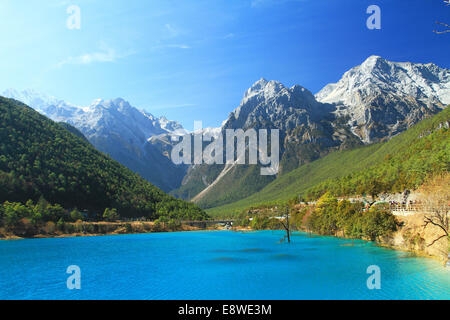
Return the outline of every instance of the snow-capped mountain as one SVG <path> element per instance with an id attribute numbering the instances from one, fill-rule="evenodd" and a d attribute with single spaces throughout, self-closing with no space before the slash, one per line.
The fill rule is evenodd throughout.
<path id="1" fill-rule="evenodd" d="M 338 82 L 325 86 L 316 96 L 317 100 L 324 103 L 331 103 L 337 106 L 336 115 L 349 117 L 349 124 L 353 131 L 366 143 L 370 143 L 386 137 L 390 137 L 406 129 L 418 121 L 431 114 L 435 113 L 450 103 L 450 71 L 430 63 L 426 64 L 406 62 L 390 62 L 378 56 L 371 56 L 360 65 L 353 68 L 344 74 Z"/>
<path id="2" fill-rule="evenodd" d="M 168 120 L 164 117 L 158 118 L 147 112 L 136 108 L 123 99 L 119 98 L 112 100 L 97 99 L 90 105 L 86 107 L 80 107 L 32 90 L 17 91 L 9 88 L 1 95 L 23 102 L 44 115 L 57 122 L 65 122 L 80 130 L 91 143 L 99 150 L 108 154 L 114 159 L 120 162 L 165 191 L 170 190 L 178 186 L 181 181 L 182 177 L 174 177 L 174 173 L 180 174 L 180 168 L 173 168 L 173 164 L 168 158 L 161 154 L 149 154 L 155 151 L 153 149 L 150 153 L 147 141 L 151 137 L 164 134 L 171 135 L 179 135 L 188 133 L 178 122 Z"/>
<path id="3" fill-rule="evenodd" d="M 20 91 L 13 89 L 6 89 L 1 95 L 8 98 L 11 98 L 26 104 L 42 114 L 43 114 L 55 121 L 64 121 L 61 119 L 71 118 L 83 112 L 83 108 L 70 104 L 51 96 L 38 92 L 34 90 L 26 90 Z"/>
<path id="4" fill-rule="evenodd" d="M 145 137 L 144 143 L 146 139 L 152 136 L 167 133 L 176 133 L 183 134 L 187 132 L 178 122 L 169 120 L 164 117 L 158 118 L 147 112 L 131 106 L 128 102 L 121 98 L 110 100 L 96 99 L 87 107 L 76 106 L 59 99 L 31 90 L 18 91 L 13 89 L 8 89 L 0 95 L 17 100 L 24 103 L 53 120 L 59 122 L 66 122 L 76 127 L 88 137 L 99 132 L 111 130 L 113 125 L 115 130 L 132 135 Z"/>
<path id="5" fill-rule="evenodd" d="M 281 130 L 291 130 L 298 126 L 306 121 L 320 117 L 320 115 L 327 111 L 327 105 L 317 102 L 313 94 L 302 86 L 296 85 L 291 88 L 286 87 L 278 81 L 268 81 L 263 78 L 261 78 L 246 91 L 240 105 L 229 117 L 225 122 L 223 128 L 267 128 L 267 124 L 273 125 L 272 128 L 277 128 Z"/>
<path id="6" fill-rule="evenodd" d="M 359 66 L 353 68 L 346 73 L 338 83 L 328 85 L 315 96 L 308 90 L 298 85 L 289 88 L 277 81 L 258 80 L 246 91 L 240 104 L 230 115 L 223 125 L 223 129 L 251 128 L 280 129 L 280 150 L 281 154 L 280 175 L 288 172 L 307 162 L 320 158 L 330 152 L 388 139 L 428 116 L 437 113 L 450 102 L 450 74 L 448 69 L 441 68 L 433 64 L 398 63 L 388 61 L 377 56 L 371 56 Z M 243 198 L 250 192 L 257 191 L 271 181 L 258 176 L 260 172 L 251 166 L 215 166 L 190 168 L 181 188 L 174 193 L 183 196 L 190 195 L 192 199 L 204 207 L 220 205 Z"/>
<path id="7" fill-rule="evenodd" d="M 160 127 L 170 133 L 176 134 L 179 135 L 187 134 L 188 133 L 177 121 L 169 120 L 163 116 L 156 120 L 157 121 Z"/>
<path id="8" fill-rule="evenodd" d="M 277 81 L 271 81 L 261 78 L 246 91 L 240 104 L 229 116 L 223 125 L 221 130 L 232 129 L 280 129 L 280 173 L 284 173 L 293 169 L 304 163 L 312 161 L 335 149 L 345 147 L 346 142 L 352 145 L 360 143 L 359 139 L 351 133 L 349 129 L 343 128 L 333 122 L 335 117 L 332 113 L 335 106 L 318 102 L 310 91 L 299 85 L 295 85 L 290 88 Z M 274 179 L 274 176 L 261 176 L 259 166 L 245 166 L 233 164 L 210 166 L 204 165 L 191 167 L 183 182 L 183 186 L 175 194 L 182 196 L 191 195 L 193 201 L 206 206 L 212 203 L 216 205 L 239 199 L 259 190 Z M 201 193 L 193 194 L 200 189 Z M 228 187 L 231 183 L 233 188 Z"/>

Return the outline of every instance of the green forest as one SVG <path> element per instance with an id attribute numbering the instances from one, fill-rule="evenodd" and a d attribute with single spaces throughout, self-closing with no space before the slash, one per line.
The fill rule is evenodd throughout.
<path id="1" fill-rule="evenodd" d="M 250 227 L 254 230 L 278 230 L 283 229 L 281 221 L 273 216 L 284 217 L 289 212 L 289 222 L 290 230 L 295 230 L 313 232 L 320 235 L 337 236 L 343 236 L 355 239 L 364 239 L 375 241 L 383 237 L 389 236 L 398 229 L 399 224 L 394 215 L 386 208 L 382 205 L 374 205 L 369 208 L 362 202 L 352 202 L 345 200 L 340 201 L 329 193 L 325 193 L 317 202 L 315 205 L 301 208 L 295 208 L 292 201 L 289 206 L 280 206 L 276 209 L 272 208 L 263 208 L 253 211 L 243 212 L 237 216 L 236 224 L 243 227 Z M 282 223 L 287 224 L 286 218 Z"/>
<path id="2" fill-rule="evenodd" d="M 372 206 L 368 209 L 364 208 L 364 204 L 360 202 L 353 203 L 346 200 L 339 201 L 329 193 L 325 193 L 317 202 L 315 210 L 308 218 L 305 225 L 306 229 L 322 235 L 331 235 L 335 236 L 341 231 L 346 237 L 358 239 L 367 239 L 374 241 L 384 236 L 389 236 L 392 232 L 397 231 L 398 223 L 394 215 L 388 210 L 379 205 Z"/>
<path id="3" fill-rule="evenodd" d="M 381 193 L 400 193 L 406 190 L 413 190 L 417 188 L 433 175 L 449 171 L 450 167 L 450 133 L 448 127 L 443 126 L 437 127 L 420 135 L 414 142 L 405 148 L 401 148 L 396 152 L 386 154 L 383 160 L 378 164 L 361 171 L 356 172 L 340 178 L 326 180 L 306 192 L 305 198 L 308 200 L 314 200 L 320 197 L 323 193 L 329 192 L 335 196 L 356 195 L 366 194 L 375 197 Z"/>
<path id="4" fill-rule="evenodd" d="M 205 212 L 194 204 L 179 200 L 165 193 L 106 155 L 96 150 L 89 142 L 70 127 L 53 122 L 27 106 L 17 101 L 0 97 L 0 203 L 4 203 L 0 212 L 9 224 L 19 217 L 26 216 L 33 221 L 53 221 L 57 222 L 61 219 L 71 221 L 70 213 L 75 209 L 88 215 L 90 219 L 103 220 L 106 208 L 111 209 L 105 219 L 116 213 L 123 218 L 143 218 L 153 220 L 163 217 L 180 220 L 201 220 L 209 218 Z M 13 211 L 18 215 L 14 219 Z"/>

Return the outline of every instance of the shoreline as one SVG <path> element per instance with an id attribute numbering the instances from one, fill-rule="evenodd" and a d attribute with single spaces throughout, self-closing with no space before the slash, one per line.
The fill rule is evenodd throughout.
<path id="1" fill-rule="evenodd" d="M 154 226 L 154 222 L 138 222 L 128 223 L 120 222 L 110 223 L 100 222 L 100 224 L 117 227 L 114 231 L 103 233 L 89 233 L 85 232 L 67 233 L 39 234 L 27 237 L 23 236 L 13 235 L 12 234 L 0 237 L 0 241 L 13 240 L 48 239 L 49 238 L 67 238 L 90 237 L 95 237 L 121 235 L 145 234 L 160 233 L 185 232 L 208 231 L 225 231 L 227 230 L 235 232 L 251 232 L 266 231 L 264 230 L 256 230 L 249 227 L 241 227 L 239 226 L 228 229 L 224 227 L 212 227 L 204 228 L 194 227 L 187 225 L 182 225 L 176 229 L 172 229 L 164 228 L 160 230 L 145 230 L 136 228 L 133 232 L 127 232 L 122 227 L 125 223 L 135 227 L 144 224 Z M 433 254 L 422 249 L 405 245 L 409 241 L 402 239 L 399 243 L 398 238 L 403 236 L 404 230 L 401 229 L 394 233 L 392 237 L 378 241 L 372 241 L 365 239 L 354 239 L 370 242 L 377 246 L 392 250 L 412 253 L 416 256 L 420 257 L 429 258 L 442 263 L 445 268 L 448 259 L 438 254 Z M 349 240 L 354 238 L 351 238 L 340 235 L 322 235 L 304 230 L 295 230 L 295 232 L 299 232 L 311 234 L 321 237 L 330 237 Z M 94 222 L 93 224 L 98 224 L 98 222 Z"/>
<path id="2" fill-rule="evenodd" d="M 443 262 L 445 266 L 447 260 L 443 259 L 439 256 L 428 254 L 426 252 L 415 250 L 406 249 L 402 247 L 389 244 L 386 242 L 373 241 L 366 239 L 360 239 L 337 235 L 321 235 L 313 232 L 309 232 L 302 230 L 298 230 L 295 232 L 301 232 L 311 234 L 318 237 L 330 237 L 343 240 L 355 240 L 368 242 L 373 244 L 378 247 L 391 250 L 405 252 L 412 254 L 413 256 L 420 257 L 429 258 L 439 262 Z"/>
<path id="3" fill-rule="evenodd" d="M 8 233 L 3 233 L 0 237 L 0 241 L 11 240 L 24 240 L 35 239 L 58 238 L 96 237 L 104 236 L 123 235 L 143 234 L 160 233 L 185 232 L 223 230 L 219 228 L 210 227 L 206 228 L 201 228 L 183 224 L 175 229 L 171 229 L 163 227 L 157 230 L 153 222 L 109 222 L 84 222 L 82 225 L 83 227 L 95 225 L 101 225 L 111 230 L 104 232 L 76 232 L 66 233 L 58 231 L 51 233 L 44 234 L 40 233 L 28 236 L 24 236 Z M 125 225 L 129 225 L 131 230 L 126 229 Z M 70 224 L 74 225 L 77 223 L 72 223 Z"/>
<path id="4" fill-rule="evenodd" d="M 442 264 L 445 269 L 450 261 L 449 251 L 444 253 L 440 247 L 438 246 L 445 247 L 445 238 L 430 247 L 425 246 L 423 242 L 420 246 L 415 243 L 410 243 L 413 238 L 415 242 L 417 236 L 420 236 L 422 240 L 436 235 L 436 229 L 430 229 L 426 231 L 422 229 L 423 225 L 415 223 L 418 221 L 411 222 L 411 220 L 417 219 L 421 220 L 423 214 L 418 214 L 407 217 L 400 217 L 400 220 L 406 224 L 395 232 L 391 236 L 383 238 L 378 241 L 372 241 L 368 239 L 362 239 L 347 237 L 341 233 L 336 235 L 321 235 L 317 233 L 311 232 L 304 229 L 300 230 L 296 230 L 293 232 L 300 232 L 313 235 L 319 237 L 331 237 L 344 240 L 359 240 L 369 242 L 375 245 L 386 249 L 410 253 L 418 257 L 430 258 Z M 248 227 L 239 227 L 234 231 L 265 231 L 263 230 L 255 230 Z M 415 232 L 411 232 L 412 229 Z"/>

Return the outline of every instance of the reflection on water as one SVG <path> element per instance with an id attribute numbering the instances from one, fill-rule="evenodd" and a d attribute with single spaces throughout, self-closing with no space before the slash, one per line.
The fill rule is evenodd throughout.
<path id="1" fill-rule="evenodd" d="M 244 259 L 232 257 L 219 257 L 211 259 L 211 261 L 216 262 L 241 262 L 245 261 Z"/>
<path id="2" fill-rule="evenodd" d="M 258 253 L 267 252 L 267 250 L 266 249 L 258 248 L 245 248 L 243 249 L 232 250 L 228 249 L 215 249 L 210 251 L 210 252 L 217 253 L 228 253 L 232 252 L 251 253 Z"/>
<path id="3" fill-rule="evenodd" d="M 256 252 L 256 253 L 260 252 L 264 252 L 268 251 L 260 248 L 249 248 L 247 249 L 243 249 L 239 251 L 241 252 L 245 252 L 249 253 Z"/>
<path id="4" fill-rule="evenodd" d="M 299 257 L 294 255 L 288 254 L 275 254 L 277 255 L 273 255 L 269 258 L 277 260 L 282 260 L 286 259 L 287 260 L 291 260 L 298 259 Z"/>

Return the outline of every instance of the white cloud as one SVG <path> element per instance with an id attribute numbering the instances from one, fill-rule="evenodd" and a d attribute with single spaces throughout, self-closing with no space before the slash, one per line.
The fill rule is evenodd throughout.
<path id="1" fill-rule="evenodd" d="M 282 4 L 288 2 L 301 2 L 306 0 L 251 0 L 251 7 L 258 7 L 274 5 L 278 4 Z"/>
<path id="2" fill-rule="evenodd" d="M 235 34 L 233 33 L 229 33 L 222 38 L 227 39 L 228 39 L 236 37 L 235 36 Z"/>
<path id="3" fill-rule="evenodd" d="M 151 108 L 155 110 L 169 109 L 186 108 L 190 108 L 199 106 L 197 104 L 185 103 L 183 104 L 174 104 L 162 105 L 158 105 Z"/>
<path id="4" fill-rule="evenodd" d="M 156 50 L 157 49 L 173 48 L 176 49 L 190 49 L 192 46 L 185 44 L 183 40 L 180 40 L 181 37 L 186 34 L 186 30 L 180 29 L 179 27 L 169 23 L 166 23 L 164 26 L 161 39 L 150 49 Z M 178 38 L 178 40 L 175 39 Z"/>
<path id="5" fill-rule="evenodd" d="M 109 47 L 104 44 L 100 44 L 100 50 L 96 52 L 87 53 L 74 57 L 69 57 L 58 63 L 56 66 L 61 67 L 67 64 L 78 64 L 85 65 L 98 62 L 100 63 L 109 62 L 114 62 L 119 59 L 123 58 L 132 54 L 133 53 L 121 54 L 117 53 L 114 49 Z"/>
<path id="6" fill-rule="evenodd" d="M 172 38 L 175 37 L 179 36 L 181 32 L 179 29 L 174 26 L 170 24 L 165 24 L 165 28 L 168 34 L 168 36 Z"/>
<path id="7" fill-rule="evenodd" d="M 153 50 L 156 50 L 169 48 L 178 49 L 191 49 L 191 46 L 184 44 L 163 44 L 159 45 L 156 45 L 150 48 Z"/>
<path id="8" fill-rule="evenodd" d="M 165 47 L 172 48 L 185 49 L 189 49 L 192 48 L 188 45 L 182 44 L 167 44 L 169 45 L 165 45 Z"/>
<path id="9" fill-rule="evenodd" d="M 57 7 L 67 6 L 71 5 L 71 1 L 67 0 L 56 0 L 58 1 L 54 1 L 50 3 L 50 6 Z"/>

